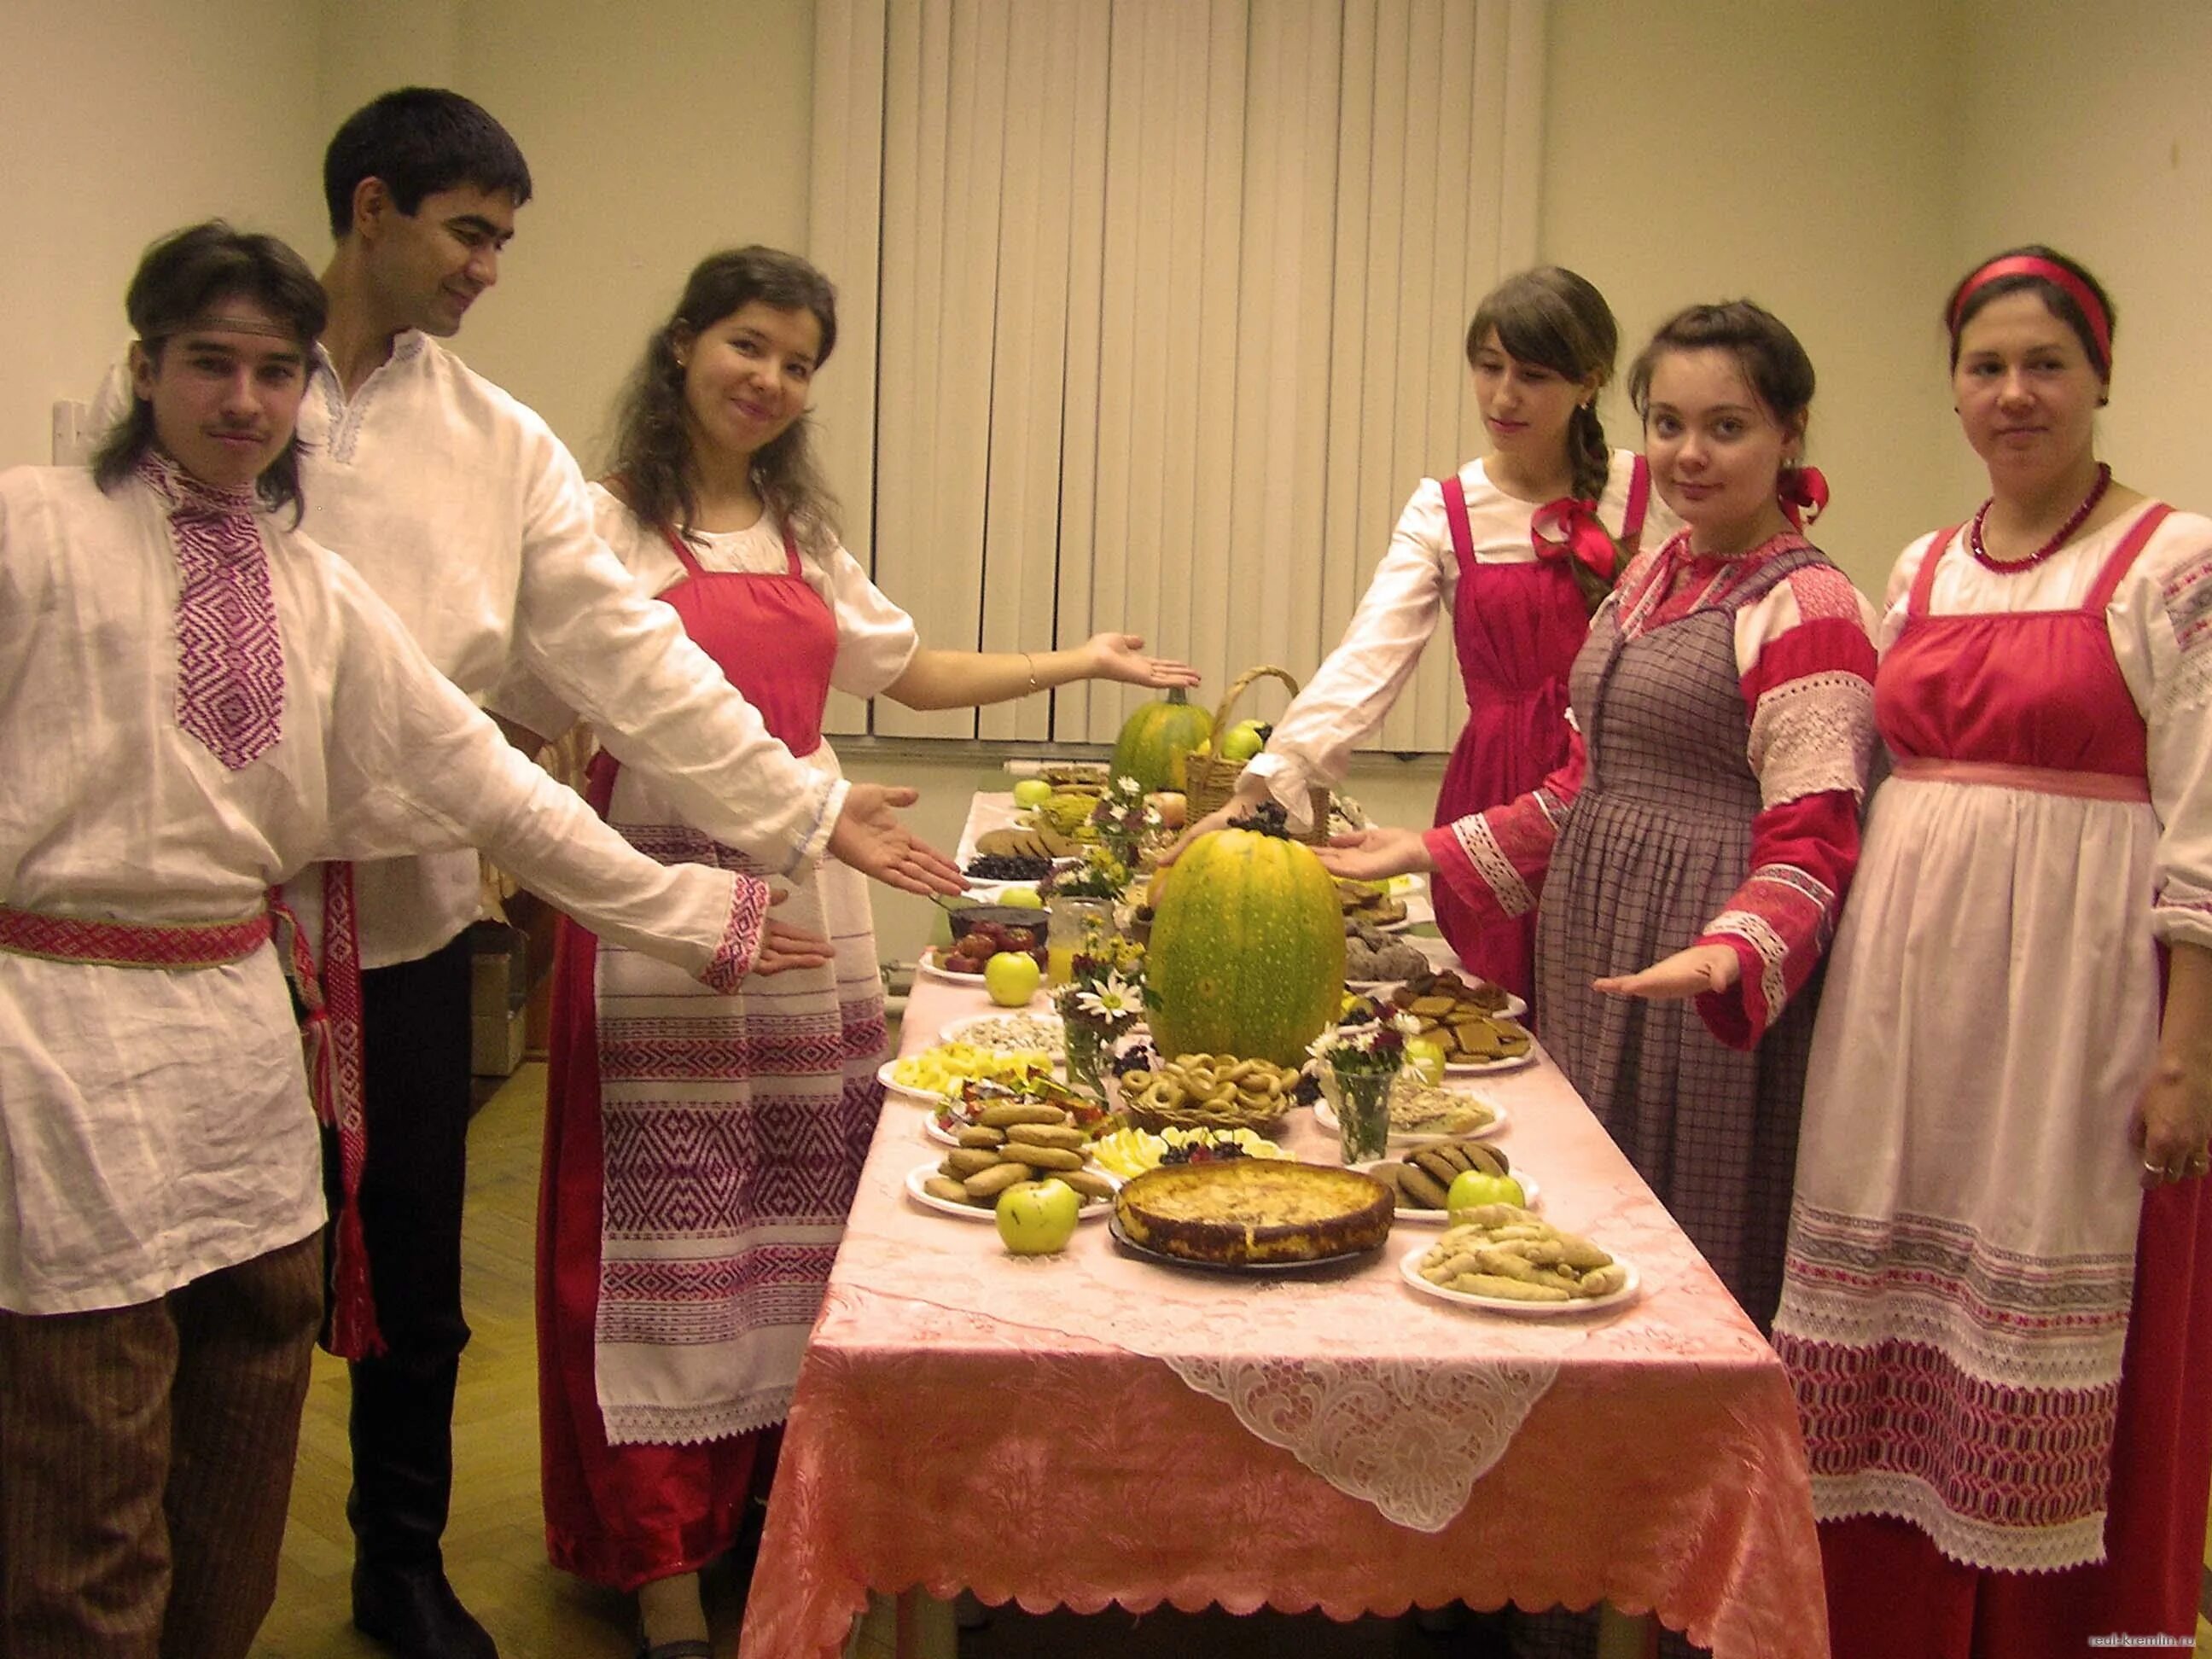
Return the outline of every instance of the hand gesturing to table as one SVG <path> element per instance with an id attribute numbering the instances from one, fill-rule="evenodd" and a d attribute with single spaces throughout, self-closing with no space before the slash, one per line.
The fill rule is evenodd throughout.
<path id="1" fill-rule="evenodd" d="M 961 893 L 966 885 L 958 868 L 951 860 L 912 834 L 891 809 L 913 805 L 919 798 L 916 790 L 902 787 L 855 783 L 851 785 L 827 846 L 830 853 L 850 867 L 891 886 L 920 895 Z"/>

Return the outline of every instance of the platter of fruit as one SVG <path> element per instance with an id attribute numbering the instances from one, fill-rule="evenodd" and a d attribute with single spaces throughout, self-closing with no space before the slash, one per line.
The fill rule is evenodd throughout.
<path id="1" fill-rule="evenodd" d="M 1435 1243 L 1410 1252 L 1401 1261 L 1401 1274 L 1415 1291 L 1454 1304 L 1524 1317 L 1585 1314 L 1619 1305 L 1638 1294 L 1639 1279 L 1634 1266 L 1589 1241 L 1552 1226 L 1523 1207 L 1494 1203 L 1455 1212 L 1452 1224 Z"/>
<path id="2" fill-rule="evenodd" d="M 984 1079 L 1012 1086 L 1050 1076 L 1053 1060 L 1043 1049 L 1013 1050 L 981 1046 L 955 1040 L 884 1064 L 876 1075 L 890 1091 L 934 1107 L 968 1082 Z"/>
<path id="3" fill-rule="evenodd" d="M 1291 1156 L 1284 1147 L 1246 1127 L 1231 1130 L 1170 1128 L 1158 1133 L 1127 1127 L 1101 1136 L 1091 1146 L 1092 1161 L 1112 1174 L 1127 1179 L 1164 1163 L 1213 1161 L 1228 1156 L 1287 1159 Z"/>
<path id="4" fill-rule="evenodd" d="M 1503 1150 L 1469 1140 L 1433 1143 L 1395 1158 L 1352 1165 L 1382 1181 L 1393 1189 L 1396 1219 L 1425 1225 L 1448 1225 L 1455 1213 L 1492 1204 L 1510 1204 L 1534 1211 L 1541 1190 L 1526 1170 L 1514 1170 Z"/>
<path id="5" fill-rule="evenodd" d="M 1033 907 L 976 905 L 948 912 L 954 939 L 949 947 L 933 947 L 922 954 L 920 970 L 931 976 L 975 985 L 985 985 L 991 960 L 1003 955 L 1029 957 L 1041 971 L 1047 961 L 1047 919 L 1042 911 Z M 1038 987 L 1032 981 L 1015 1003 L 1027 1000 Z M 994 1000 L 1009 1000 L 993 987 Z"/>

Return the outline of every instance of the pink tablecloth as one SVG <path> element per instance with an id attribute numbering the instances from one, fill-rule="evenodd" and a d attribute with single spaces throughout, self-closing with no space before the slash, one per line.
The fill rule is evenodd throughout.
<path id="1" fill-rule="evenodd" d="M 1613 1603 L 1658 1616 L 1723 1656 L 1821 1656 L 1826 1650 L 1817 1548 L 1795 1408 L 1779 1364 L 1549 1062 L 1483 1085 L 1511 1116 L 1500 1144 L 1542 1183 L 1546 1212 L 1636 1261 L 1644 1294 L 1622 1311 L 1559 1322 L 1518 1320 L 1443 1305 L 1401 1283 L 1398 1259 L 1435 1233 L 1402 1224 L 1379 1261 L 1311 1281 L 1231 1279 L 1157 1268 L 1121 1257 L 1095 1222 L 1057 1259 L 1009 1258 L 992 1228 L 920 1209 L 903 1195 L 906 1172 L 932 1157 L 918 1107 L 888 1104 L 792 1412 L 740 1650 L 750 1659 L 836 1653 L 870 1589 L 1012 1599 L 1029 1607 L 1320 1608 L 1341 1618 L 1461 1600 L 1473 1606 Z M 977 993 L 924 980 L 908 1006 L 902 1048 L 921 1049 L 945 1020 L 986 1006 Z M 1324 1159 L 1328 1142 L 1301 1111 L 1286 1133 L 1302 1155 Z"/>

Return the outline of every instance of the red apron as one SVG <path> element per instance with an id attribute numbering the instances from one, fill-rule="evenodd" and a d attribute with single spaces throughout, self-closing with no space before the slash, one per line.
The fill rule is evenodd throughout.
<path id="1" fill-rule="evenodd" d="M 538 1273 L 542 1476 L 549 1553 L 557 1566 L 620 1590 L 702 1565 L 730 1549 L 742 1527 L 750 1492 L 766 1485 L 779 1429 L 734 1434 L 685 1443 L 609 1443 L 598 1397 L 595 1325 L 601 1291 L 606 1161 L 597 1013 L 595 936 L 563 919 L 556 958 Z M 796 544 L 786 530 L 787 570 L 778 574 L 706 572 L 673 531 L 663 532 L 687 574 L 659 596 L 676 611 L 690 635 L 760 713 L 768 730 L 799 757 L 817 749 L 838 638 L 834 612 L 802 576 Z M 620 768 L 603 750 L 590 765 L 588 799 L 605 817 Z M 699 856 L 734 860 L 702 833 Z"/>
<path id="2" fill-rule="evenodd" d="M 1442 824 L 1511 800 L 1534 788 L 1568 756 L 1567 672 L 1589 630 L 1590 611 L 1565 560 L 1486 563 L 1476 558 L 1463 487 L 1455 474 L 1443 480 L 1443 494 L 1459 580 L 1452 608 L 1456 654 L 1470 714 L 1448 762 L 1434 822 Z M 1442 883 L 1431 884 L 1439 930 L 1469 969 L 1525 999 L 1533 999 L 1535 915 L 1481 924 Z M 1641 534 L 1649 498 L 1649 468 L 1636 457 L 1620 541 L 1629 549 Z"/>
<path id="3" fill-rule="evenodd" d="M 1833 1645 L 1838 1656 L 1911 1651 L 2019 1656 L 2080 1655 L 2092 1636 L 2191 1633 L 2203 1571 L 2198 1542 L 2212 1477 L 2212 1317 L 2204 1287 L 2212 1273 L 2212 1207 L 2197 1180 L 2160 1187 L 2144 1196 L 2136 1246 L 2135 1287 L 2116 1411 L 2103 1562 L 2051 1573 L 1986 1573 L 1945 1558 L 1924 1534 L 1898 1521 L 1865 1516 L 1821 1525 Z M 1902 775 L 1948 777 L 2104 799 L 2148 799 L 2146 727 L 2112 653 L 2106 613 L 2119 583 L 2170 508 L 2152 504 L 2122 539 L 2078 610 L 1930 616 L 1933 579 L 1957 527 L 1935 538 L 1915 579 L 1904 631 L 1883 659 L 1876 686 L 1876 722 Z M 2031 681 L 2016 672 L 2023 659 L 2042 665 Z"/>

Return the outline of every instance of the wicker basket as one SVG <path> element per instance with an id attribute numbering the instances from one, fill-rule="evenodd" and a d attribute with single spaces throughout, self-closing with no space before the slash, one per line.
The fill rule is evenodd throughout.
<path id="1" fill-rule="evenodd" d="M 1229 804 L 1247 763 L 1226 761 L 1212 749 L 1204 756 L 1192 755 L 1186 759 L 1186 794 L 1190 820 L 1194 822 Z M 1231 713 L 1240 698 L 1255 680 L 1266 677 L 1281 680 L 1294 699 L 1302 689 L 1297 680 L 1282 668 L 1264 665 L 1247 671 L 1231 684 L 1213 718 L 1213 741 L 1218 744 L 1230 727 Z M 1311 825 L 1307 830 L 1291 830 L 1297 839 L 1316 845 L 1327 840 L 1330 793 L 1325 787 L 1310 788 Z"/>
<path id="2" fill-rule="evenodd" d="M 1231 1132 L 1243 1127 L 1263 1133 L 1278 1125 L 1296 1103 L 1287 1096 L 1270 1100 L 1266 1108 L 1249 1107 L 1236 1098 L 1218 1106 L 1204 1102 L 1189 1102 L 1172 1107 L 1155 1107 L 1122 1088 L 1120 1077 L 1109 1077 L 1104 1090 L 1108 1105 L 1133 1127 L 1157 1134 L 1171 1128 Z"/>

